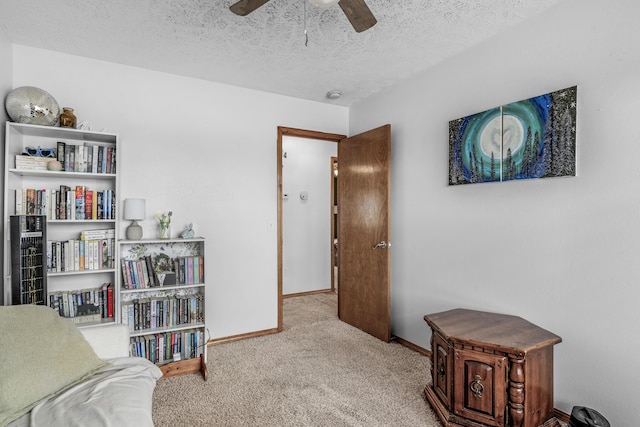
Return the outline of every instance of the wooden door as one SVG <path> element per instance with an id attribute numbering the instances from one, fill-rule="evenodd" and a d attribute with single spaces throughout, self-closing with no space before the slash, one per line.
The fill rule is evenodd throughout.
<path id="1" fill-rule="evenodd" d="M 339 283 L 338 290 L 338 314 L 340 319 L 386 342 L 390 340 L 390 167 L 390 125 L 386 125 L 340 141 L 338 145 L 339 172 L 338 185 L 338 251 L 340 259 L 338 270 Z"/>

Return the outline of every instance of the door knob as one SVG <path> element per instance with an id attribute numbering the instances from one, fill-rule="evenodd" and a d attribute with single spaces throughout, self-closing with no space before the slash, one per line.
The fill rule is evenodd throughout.
<path id="1" fill-rule="evenodd" d="M 381 241 L 372 247 L 372 249 L 379 249 L 387 248 L 391 246 L 391 243 L 389 242 Z"/>

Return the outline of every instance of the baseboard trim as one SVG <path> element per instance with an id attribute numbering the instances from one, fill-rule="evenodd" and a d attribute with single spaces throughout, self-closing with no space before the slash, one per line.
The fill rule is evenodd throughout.
<path id="1" fill-rule="evenodd" d="M 554 408 L 554 416 L 560 421 L 566 424 L 568 424 L 570 420 L 570 414 L 564 412 L 556 408 Z"/>
<path id="2" fill-rule="evenodd" d="M 394 337 L 391 339 L 402 345 L 423 355 L 430 358 L 432 356 L 432 352 L 429 350 L 419 346 L 411 342 L 406 340 L 399 337 Z"/>
<path id="3" fill-rule="evenodd" d="M 207 346 L 222 344 L 235 341 L 258 337 L 268 335 L 274 334 L 278 333 L 277 327 L 273 329 L 269 329 L 231 336 L 207 340 Z"/>
<path id="4" fill-rule="evenodd" d="M 304 296 L 312 295 L 317 294 L 331 293 L 335 293 L 334 289 L 328 289 L 324 289 L 297 293 L 287 294 L 282 296 L 283 299 Z"/>

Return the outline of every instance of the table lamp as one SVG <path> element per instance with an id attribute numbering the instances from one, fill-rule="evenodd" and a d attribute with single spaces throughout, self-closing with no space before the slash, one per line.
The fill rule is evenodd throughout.
<path id="1" fill-rule="evenodd" d="M 129 240 L 140 240 L 143 235 L 143 228 L 136 222 L 144 219 L 146 214 L 145 211 L 145 199 L 125 199 L 124 204 L 124 220 L 132 220 L 132 223 L 126 228 L 126 238 Z"/>

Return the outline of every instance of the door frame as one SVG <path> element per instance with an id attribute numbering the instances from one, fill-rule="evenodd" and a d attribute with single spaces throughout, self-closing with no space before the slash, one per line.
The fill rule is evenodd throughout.
<path id="1" fill-rule="evenodd" d="M 277 332 L 283 331 L 283 253 L 282 212 L 283 208 L 282 169 L 283 164 L 282 159 L 282 140 L 284 136 L 321 140 L 339 143 L 341 140 L 346 138 L 346 135 L 336 134 L 279 126 L 277 127 L 277 151 L 276 155 L 277 159 L 277 218 L 277 274 L 278 278 L 277 282 L 278 306 L 278 321 Z"/>
<path id="2" fill-rule="evenodd" d="M 336 261 L 338 252 L 335 242 L 337 239 L 337 194 L 337 175 L 335 175 L 337 171 L 335 167 L 338 161 L 338 156 L 332 156 L 330 160 L 331 193 L 331 205 L 330 209 L 331 227 L 331 238 L 330 242 L 331 254 L 331 262 L 332 266 L 331 271 L 331 290 L 335 292 L 336 290 L 336 269 L 338 266 L 338 262 Z"/>

